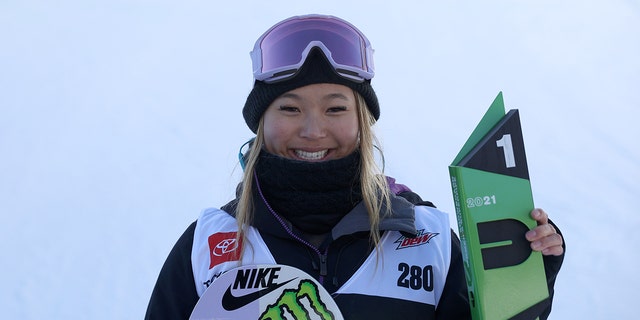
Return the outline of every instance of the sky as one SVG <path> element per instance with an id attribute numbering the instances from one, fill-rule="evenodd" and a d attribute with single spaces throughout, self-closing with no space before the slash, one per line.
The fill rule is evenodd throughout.
<path id="1" fill-rule="evenodd" d="M 626 319 L 635 316 L 638 252 L 640 219 L 635 205 L 640 194 L 640 130 L 637 123 L 640 115 L 640 0 L 499 1 L 237 1 L 79 1 L 3 0 L 0 4 L 0 210 L 0 249 L 3 254 L 0 278 L 0 318 L 9 319 L 142 319 L 160 268 L 175 241 L 204 208 L 220 206 L 231 200 L 240 177 L 237 149 L 252 136 L 240 113 L 252 83 L 249 53 L 256 39 L 271 25 L 290 16 L 311 13 L 333 14 L 351 22 L 366 34 L 375 49 L 376 75 L 372 82 L 381 104 L 381 117 L 374 129 L 381 140 L 386 172 L 450 214 L 453 228 L 457 229 L 447 168 L 496 95 L 502 91 L 507 109 L 519 109 L 535 205 L 545 209 L 564 234 L 568 252 L 557 280 L 552 319 Z"/>

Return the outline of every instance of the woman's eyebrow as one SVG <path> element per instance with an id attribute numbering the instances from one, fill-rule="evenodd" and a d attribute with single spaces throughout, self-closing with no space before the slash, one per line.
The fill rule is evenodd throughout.
<path id="1" fill-rule="evenodd" d="M 330 93 L 325 96 L 324 99 L 328 100 L 333 99 L 341 99 L 347 101 L 349 100 L 347 96 L 341 93 Z"/>
<path id="2" fill-rule="evenodd" d="M 329 93 L 323 97 L 324 100 L 339 99 L 343 100 L 348 101 L 349 99 L 345 94 L 339 93 Z M 301 100 L 302 98 L 300 95 L 293 93 L 288 92 L 281 95 L 279 98 L 288 98 L 297 100 Z"/>
<path id="3" fill-rule="evenodd" d="M 300 96 L 294 93 L 289 93 L 289 92 L 281 95 L 280 98 L 287 98 L 299 100 L 302 98 Z"/>

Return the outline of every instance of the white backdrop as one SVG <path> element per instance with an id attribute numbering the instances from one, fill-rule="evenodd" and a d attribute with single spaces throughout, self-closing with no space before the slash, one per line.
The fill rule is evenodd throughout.
<path id="1" fill-rule="evenodd" d="M 565 263 L 558 278 L 552 319 L 623 319 L 635 316 L 636 290 L 640 283 L 634 268 L 638 258 L 640 216 L 634 208 L 640 193 L 639 111 L 640 99 L 640 4 L 637 0 L 505 1 L 269 1 L 155 1 L 5 0 L 0 3 L 0 247 L 2 254 L 0 317 L 4 319 L 142 319 L 158 271 L 174 242 L 204 207 L 220 206 L 232 198 L 240 170 L 236 156 L 239 146 L 252 136 L 239 112 L 252 85 L 249 52 L 256 38 L 274 23 L 289 16 L 314 12 L 337 15 L 350 21 L 367 34 L 375 49 L 377 74 L 373 81 L 383 113 L 376 128 L 386 153 L 386 172 L 454 216 L 447 167 L 498 92 L 503 91 L 507 108 L 520 110 L 536 206 L 545 208 L 564 233 L 568 247 Z"/>

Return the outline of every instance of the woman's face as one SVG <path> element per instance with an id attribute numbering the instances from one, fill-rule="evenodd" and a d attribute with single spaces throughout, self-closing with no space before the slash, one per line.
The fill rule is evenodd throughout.
<path id="1" fill-rule="evenodd" d="M 353 90 L 340 84 L 311 84 L 285 93 L 273 101 L 266 111 L 263 117 L 265 147 L 268 152 L 282 157 L 307 161 L 322 161 L 336 159 L 347 156 L 355 150 L 358 144 L 358 113 L 356 109 L 356 102 Z"/>

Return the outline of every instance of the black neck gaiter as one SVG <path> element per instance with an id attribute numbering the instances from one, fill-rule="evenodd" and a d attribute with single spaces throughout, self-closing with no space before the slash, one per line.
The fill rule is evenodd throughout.
<path id="1" fill-rule="evenodd" d="M 288 159 L 262 151 L 256 169 L 256 173 L 262 194 L 270 207 L 276 212 L 304 232 L 315 234 L 322 234 L 328 232 L 350 211 L 362 200 L 360 185 L 360 155 L 357 151 L 346 157 L 340 159 L 320 162 L 311 162 Z"/>

